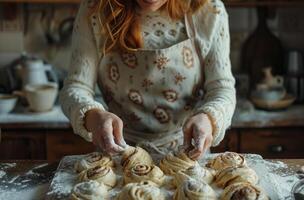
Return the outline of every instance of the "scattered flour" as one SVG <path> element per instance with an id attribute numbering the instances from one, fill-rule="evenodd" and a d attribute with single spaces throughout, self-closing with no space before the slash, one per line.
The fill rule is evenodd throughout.
<path id="1" fill-rule="evenodd" d="M 15 200 L 19 199 L 26 200 L 41 200 L 45 199 L 46 192 L 48 191 L 49 185 L 50 177 L 43 174 L 36 173 L 31 170 L 42 167 L 47 164 L 43 164 L 38 166 L 30 170 L 23 174 L 19 174 L 15 176 L 10 175 L 7 170 L 16 166 L 16 163 L 0 163 L 0 200 Z"/>
<path id="2" fill-rule="evenodd" d="M 6 175 L 6 172 L 2 170 L 0 170 L 0 179 Z"/>
<path id="3" fill-rule="evenodd" d="M 5 170 L 11 168 L 16 167 L 16 163 L 3 163 L 1 164 L 0 165 L 0 170 Z"/>
<path id="4" fill-rule="evenodd" d="M 62 199 L 64 197 L 68 196 L 72 189 L 73 185 L 75 185 L 76 181 L 76 176 L 74 173 L 62 171 L 58 171 L 55 176 L 51 184 L 51 186 L 52 190 L 47 193 L 48 196 L 53 196 L 58 199 Z"/>
<path id="5" fill-rule="evenodd" d="M 26 200 L 41 200 L 45 199 L 45 195 L 48 189 L 49 185 L 47 184 L 43 184 L 38 186 L 26 189 L 19 190 L 13 189 L 4 192 L 0 192 L 0 199 L 3 200 L 15 200 L 19 199 Z"/>

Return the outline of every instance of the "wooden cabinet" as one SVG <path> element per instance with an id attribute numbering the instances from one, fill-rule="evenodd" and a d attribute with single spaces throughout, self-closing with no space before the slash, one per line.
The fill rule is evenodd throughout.
<path id="1" fill-rule="evenodd" d="M 240 147 L 239 151 L 243 153 L 256 153 L 261 155 L 266 158 L 304 158 L 304 130 L 295 128 L 283 128 L 279 129 L 275 128 L 273 129 L 257 129 L 242 130 L 242 133 L 240 135 Z"/>
<path id="2" fill-rule="evenodd" d="M 50 161 L 59 160 L 64 156 L 69 155 L 73 155 L 89 153 L 94 151 L 96 150 L 93 144 L 88 142 L 87 142 L 79 136 L 74 134 L 72 131 L 60 130 L 59 130 L 54 133 L 55 132 L 48 132 L 46 136 L 46 144 L 47 160 L 52 160 Z"/>
<path id="3" fill-rule="evenodd" d="M 211 152 L 215 153 L 220 152 L 231 151 L 238 152 L 238 142 L 239 144 L 238 138 L 239 140 L 238 134 L 238 130 L 236 129 L 229 129 L 226 133 L 226 134 L 223 140 L 218 146 L 214 147 L 211 148 Z"/>
<path id="4" fill-rule="evenodd" d="M 46 159 L 50 161 L 59 160 L 64 156 L 69 155 L 82 154 L 91 152 L 96 150 L 92 143 L 87 142 L 79 136 L 74 134 L 71 129 L 24 129 L 20 128 L 18 129 L 2 129 L 2 132 L 0 146 L 0 160 L 44 160 Z"/>
<path id="5" fill-rule="evenodd" d="M 40 160 L 45 159 L 45 152 L 46 154 L 45 147 L 45 135 L 40 133 L 42 132 L 40 131 L 38 132 L 34 130 L 24 130 L 22 131 L 18 130 L 2 130 L 0 148 L 0 159 L 3 160 L 12 160 L 16 159 L 20 160 L 25 159 Z"/>
<path id="6" fill-rule="evenodd" d="M 11 128 L 2 129 L 2 135 L 0 145 L 0 160 L 25 159 L 37 160 L 46 159 L 51 161 L 60 160 L 63 156 L 88 153 L 96 150 L 93 144 L 86 141 L 79 136 L 74 134 L 71 128 L 23 128 L 20 126 L 17 128 L 9 127 Z M 287 127 L 285 128 L 235 128 L 228 130 L 224 139 L 217 147 L 210 148 L 212 153 L 230 151 L 244 153 L 254 153 L 262 155 L 265 158 L 304 158 L 304 128 Z"/>

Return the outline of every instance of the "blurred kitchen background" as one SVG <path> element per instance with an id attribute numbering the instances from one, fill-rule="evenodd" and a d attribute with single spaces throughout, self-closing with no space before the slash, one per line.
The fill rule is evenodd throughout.
<path id="1" fill-rule="evenodd" d="M 304 69 L 303 64 L 304 42 L 304 0 L 226 0 L 225 2 L 230 19 L 231 47 L 231 55 L 232 69 L 237 81 L 238 102 L 232 125 L 220 146 L 212 149 L 213 152 L 230 151 L 245 153 L 257 153 L 267 158 L 304 158 Z M 1 130 L 0 147 L 0 160 L 10 159 L 57 160 L 65 155 L 86 153 L 94 150 L 93 146 L 74 134 L 67 119 L 62 113 L 58 103 L 58 92 L 61 88 L 69 66 L 71 39 L 74 18 L 78 8 L 80 0 L 0 0 L 0 126 Z"/>

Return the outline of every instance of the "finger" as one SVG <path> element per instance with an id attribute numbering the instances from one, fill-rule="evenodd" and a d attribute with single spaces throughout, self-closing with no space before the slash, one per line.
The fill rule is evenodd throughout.
<path id="1" fill-rule="evenodd" d="M 119 118 L 118 120 L 114 120 L 113 123 L 113 129 L 114 139 L 115 143 L 119 145 L 124 148 L 128 147 L 127 146 L 127 145 L 124 139 L 123 134 L 123 124 L 121 120 Z"/>
<path id="2" fill-rule="evenodd" d="M 184 148 L 187 149 L 190 147 L 191 147 L 192 133 L 192 124 L 189 120 L 184 126 L 183 131 L 184 135 L 184 139 L 183 144 Z"/>
<path id="3" fill-rule="evenodd" d="M 211 147 L 212 143 L 212 138 L 207 138 L 204 146 L 204 153 Z"/>
<path id="4" fill-rule="evenodd" d="M 106 153 L 105 145 L 101 137 L 101 135 L 98 139 L 98 146 L 101 151 L 101 152 L 105 152 Z"/>
<path id="5" fill-rule="evenodd" d="M 98 133 L 93 133 L 92 140 L 93 144 L 98 148 L 101 150 L 103 150 L 104 146 L 102 142 L 101 136 L 101 132 L 96 132 Z"/>
<path id="6" fill-rule="evenodd" d="M 196 148 L 195 148 L 189 152 L 189 157 L 194 160 L 197 160 L 204 154 L 205 150 L 204 152 L 204 147 L 200 149 Z M 204 144 L 206 142 L 202 143 Z M 201 145 L 203 146 L 205 145 Z"/>
<path id="7" fill-rule="evenodd" d="M 113 133 L 112 121 L 111 124 L 112 125 L 107 126 L 107 130 L 105 134 L 102 135 L 102 139 L 105 146 L 105 148 L 107 152 L 107 153 L 112 154 L 116 154 L 123 151 L 124 149 L 118 145 L 116 144 L 115 143 Z"/>
<path id="8" fill-rule="evenodd" d="M 195 148 L 189 152 L 189 157 L 193 159 L 198 159 L 204 152 L 205 145 L 207 137 L 206 139 L 206 136 L 202 133 L 197 130 L 199 129 L 195 129 L 194 132 L 194 138 L 195 144 L 194 142 Z"/>

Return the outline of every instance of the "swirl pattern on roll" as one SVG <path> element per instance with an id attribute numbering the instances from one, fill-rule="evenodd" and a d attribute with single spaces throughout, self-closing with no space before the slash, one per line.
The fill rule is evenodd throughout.
<path id="1" fill-rule="evenodd" d="M 152 165 L 154 164 L 152 158 L 147 151 L 146 151 L 140 147 L 128 147 L 124 152 L 121 159 L 121 164 L 123 168 L 123 170 L 127 170 L 140 163 L 141 164 Z"/>
<path id="2" fill-rule="evenodd" d="M 226 152 L 224 153 L 223 153 L 210 160 L 206 165 L 208 167 L 216 170 L 220 170 L 228 167 L 241 166 L 247 166 L 246 161 L 243 155 L 233 152 Z"/>
<path id="3" fill-rule="evenodd" d="M 187 153 L 180 152 L 175 154 L 171 153 L 170 153 L 163 158 L 160 162 L 160 167 L 166 175 L 173 175 L 177 172 L 181 170 L 185 170 L 193 166 L 198 165 L 197 161 L 195 161 L 189 158 L 186 154 Z"/>
<path id="4" fill-rule="evenodd" d="M 162 185 L 166 177 L 160 168 L 154 165 L 138 164 L 137 164 L 131 168 L 125 171 L 124 176 L 124 182 L 125 184 L 133 182 L 150 181 L 154 182 L 155 183 L 160 186 Z"/>
<path id="5" fill-rule="evenodd" d="M 78 179 L 79 181 L 83 181 L 94 180 L 100 183 L 102 183 L 110 189 L 116 186 L 116 179 L 117 179 L 116 175 L 113 171 L 111 167 L 107 166 L 96 166 L 96 167 L 88 169 L 88 170 L 82 172 L 78 175 Z"/>
<path id="6" fill-rule="evenodd" d="M 194 179 L 198 181 L 203 181 L 209 184 L 213 182 L 215 174 L 215 171 L 211 169 L 208 169 L 204 167 L 198 166 L 200 165 L 195 165 L 185 170 L 181 170 L 177 172 L 174 176 L 174 185 L 177 186 L 181 184 L 186 180 L 190 178 Z"/>
<path id="7" fill-rule="evenodd" d="M 267 200 L 269 199 L 265 193 L 259 188 L 258 187 L 246 182 L 239 182 L 241 183 L 237 183 L 230 185 L 224 189 L 220 199 L 223 200 L 244 200 L 242 199 L 251 200 Z"/>
<path id="8" fill-rule="evenodd" d="M 229 185 L 239 182 L 248 182 L 255 185 L 256 184 L 258 183 L 258 177 L 255 171 L 252 169 L 248 167 L 243 167 L 229 167 L 217 172 L 217 173 L 215 177 L 215 182 L 218 187 L 224 188 L 228 186 Z"/>
<path id="9" fill-rule="evenodd" d="M 198 181 L 193 179 L 188 179 L 182 183 L 177 189 L 174 194 L 173 200 L 215 200 L 217 199 L 216 194 L 212 188 L 206 183 L 202 181 Z"/>
<path id="10" fill-rule="evenodd" d="M 108 194 L 107 187 L 102 183 L 97 182 L 97 181 L 90 180 L 88 181 L 79 183 L 75 185 L 72 191 L 70 196 L 70 200 L 91 200 L 102 199 L 106 199 L 108 198 Z"/>
<path id="11" fill-rule="evenodd" d="M 112 167 L 114 166 L 114 162 L 110 157 L 104 156 L 99 152 L 94 152 L 89 154 L 88 154 L 82 159 L 75 163 L 75 169 L 77 173 L 81 172 L 90 168 L 93 168 L 97 166 L 108 166 Z"/>
<path id="12" fill-rule="evenodd" d="M 124 186 L 121 192 L 118 196 L 116 200 L 165 200 L 165 196 L 162 191 L 158 188 L 156 184 L 150 181 L 142 181 L 144 182 L 134 183 L 130 183 Z"/>

